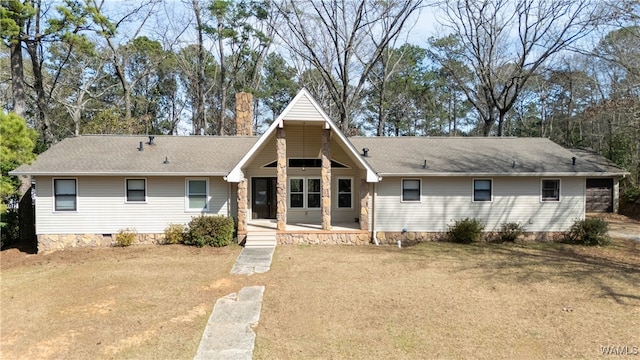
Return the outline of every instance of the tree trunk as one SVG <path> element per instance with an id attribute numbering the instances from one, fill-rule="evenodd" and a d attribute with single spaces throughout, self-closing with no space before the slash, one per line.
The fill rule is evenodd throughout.
<path id="1" fill-rule="evenodd" d="M 24 85 L 24 76 L 21 42 L 20 40 L 16 40 L 10 44 L 11 70 L 13 103 L 13 112 L 24 118 L 26 113 L 26 105 Z"/>
<path id="2" fill-rule="evenodd" d="M 218 19 L 218 40 L 220 59 L 220 123 L 219 134 L 220 136 L 225 135 L 225 122 L 226 104 L 227 90 L 225 84 L 226 71 L 226 67 L 224 59 L 224 55 L 223 40 L 221 33 L 222 29 L 222 25 L 221 23 L 222 19 Z"/>
<path id="3" fill-rule="evenodd" d="M 54 138 L 51 125 L 48 108 L 48 98 L 44 89 L 44 86 L 42 70 L 38 48 L 38 44 L 37 40 L 27 42 L 27 49 L 31 60 L 34 79 L 34 88 L 36 92 L 39 122 L 38 127 L 42 128 L 42 133 L 44 137 L 45 144 L 49 145 L 54 142 Z"/>

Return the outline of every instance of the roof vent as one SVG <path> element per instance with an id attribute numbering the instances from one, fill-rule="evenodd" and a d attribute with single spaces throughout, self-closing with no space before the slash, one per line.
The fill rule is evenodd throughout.
<path id="1" fill-rule="evenodd" d="M 572 157 L 572 165 L 575 166 L 576 164 L 576 157 L 574 157 L 576 156 Z"/>
<path id="2" fill-rule="evenodd" d="M 168 157 L 165 157 L 165 161 L 164 159 L 163 164 L 169 164 L 169 162 Z"/>
<path id="3" fill-rule="evenodd" d="M 512 168 L 516 168 L 516 162 L 515 159 L 512 163 Z"/>
<path id="4" fill-rule="evenodd" d="M 140 140 L 138 150 L 141 151 L 143 151 L 143 142 L 141 141 Z"/>
<path id="5" fill-rule="evenodd" d="M 155 136 L 151 135 L 147 137 L 149 138 L 149 140 L 148 144 L 150 145 L 154 145 L 154 141 L 153 143 Z"/>
<path id="6" fill-rule="evenodd" d="M 363 155 L 364 157 L 368 157 L 369 148 L 368 150 L 368 148 L 364 148 L 362 149 Z"/>
<path id="7" fill-rule="evenodd" d="M 425 159 L 423 164 L 422 167 L 423 169 L 427 169 L 427 160 Z"/>

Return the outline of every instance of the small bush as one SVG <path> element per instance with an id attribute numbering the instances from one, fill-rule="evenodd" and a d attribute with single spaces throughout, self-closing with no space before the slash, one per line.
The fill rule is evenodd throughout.
<path id="1" fill-rule="evenodd" d="M 468 218 L 458 220 L 454 220 L 453 225 L 448 225 L 448 236 L 450 241 L 458 243 L 469 243 L 478 241 L 481 239 L 484 226 L 481 221 L 475 218 Z"/>
<path id="2" fill-rule="evenodd" d="M 606 245 L 610 243 L 610 238 L 608 234 L 608 225 L 606 221 L 600 218 L 588 218 L 583 220 L 575 220 L 568 233 L 566 236 L 566 240 L 571 243 L 590 246 L 601 245 Z"/>
<path id="3" fill-rule="evenodd" d="M 137 234 L 136 230 L 134 229 L 130 229 L 126 228 L 128 229 L 122 229 L 117 233 L 115 241 L 115 245 L 118 246 L 123 247 L 127 247 L 133 244 L 135 241 Z"/>
<path id="4" fill-rule="evenodd" d="M 229 245 L 232 241 L 235 228 L 234 222 L 232 218 L 224 216 L 206 216 L 202 216 L 194 217 L 188 225 L 188 229 L 183 242 L 188 245 L 194 245 L 200 247 L 207 245 L 209 246 L 220 247 Z"/>
<path id="5" fill-rule="evenodd" d="M 164 231 L 165 239 L 165 244 L 175 244 L 184 243 L 185 232 L 186 230 L 184 225 L 180 224 L 169 224 L 167 228 L 166 227 Z"/>
<path id="6" fill-rule="evenodd" d="M 525 229 L 521 223 L 510 222 L 506 222 L 501 224 L 499 232 L 500 240 L 504 242 L 513 242 L 524 233 Z"/>

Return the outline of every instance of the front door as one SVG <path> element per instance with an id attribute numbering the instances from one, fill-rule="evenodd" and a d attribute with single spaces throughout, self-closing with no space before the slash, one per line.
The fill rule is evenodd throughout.
<path id="1" fill-rule="evenodd" d="M 275 219 L 277 207 L 276 201 L 277 191 L 277 178 L 273 177 L 258 177 L 252 179 L 252 207 L 253 219 Z"/>

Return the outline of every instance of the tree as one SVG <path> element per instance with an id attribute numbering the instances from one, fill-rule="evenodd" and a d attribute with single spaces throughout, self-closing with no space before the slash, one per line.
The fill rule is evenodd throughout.
<path id="1" fill-rule="evenodd" d="M 21 164 L 30 162 L 36 157 L 33 152 L 37 135 L 35 131 L 27 126 L 25 119 L 14 113 L 5 114 L 4 112 L 0 112 L 0 166 L 1 170 L 0 187 L 0 197 L 2 201 L 0 205 L 0 214 L 6 214 L 8 204 L 14 203 L 17 199 L 20 182 L 15 176 L 9 176 L 8 173 L 16 168 Z"/>
<path id="2" fill-rule="evenodd" d="M 262 100 L 267 108 L 271 111 L 271 120 L 273 120 L 280 114 L 295 95 L 298 86 L 295 81 L 296 69 L 288 65 L 280 54 L 274 52 L 267 56 L 263 71 L 264 75 L 264 79 L 259 96 Z"/>
<path id="3" fill-rule="evenodd" d="M 488 137 L 497 121 L 497 135 L 502 137 L 505 116 L 513 106 L 527 82 L 541 66 L 559 53 L 567 49 L 592 31 L 603 8 L 591 0 L 520 0 L 516 1 L 498 0 L 446 0 L 443 5 L 446 15 L 444 25 L 450 29 L 458 40 L 456 47 L 432 49 L 432 57 L 440 63 L 456 81 L 478 113 L 483 123 L 483 134 Z M 454 68 L 450 67 L 451 51 L 471 69 L 473 74 L 473 82 L 459 77 Z"/>
<path id="4" fill-rule="evenodd" d="M 271 18 L 269 12 L 269 1 L 248 1 L 212 0 L 208 8 L 209 12 L 214 23 L 210 25 L 205 23 L 199 26 L 214 39 L 218 47 L 218 59 L 220 67 L 219 84 L 219 113 L 218 134 L 223 135 L 228 133 L 226 120 L 227 112 L 228 92 L 233 85 L 241 84 L 242 90 L 248 90 L 257 88 L 262 66 L 271 42 L 271 37 L 260 28 L 262 24 Z M 238 81 L 237 76 L 244 72 L 248 81 Z M 272 25 L 267 29 L 273 29 Z"/>
<path id="5" fill-rule="evenodd" d="M 318 71 L 338 112 L 337 122 L 343 132 L 349 134 L 352 127 L 351 120 L 354 110 L 358 108 L 365 85 L 373 68 L 391 42 L 399 36 L 409 20 L 422 6 L 422 0 L 408 1 L 393 0 L 384 2 L 365 0 L 354 1 L 340 0 L 327 1 L 323 0 L 311 0 L 303 2 L 288 0 L 281 3 L 275 2 L 286 26 L 276 29 L 279 37 L 298 58 Z"/>
<path id="6" fill-rule="evenodd" d="M 26 100 L 24 76 L 24 68 L 22 54 L 22 44 L 24 33 L 25 22 L 32 17 L 35 11 L 29 2 L 22 3 L 17 0 L 3 0 L 0 3 L 0 34 L 5 44 L 10 50 L 13 104 L 12 109 L 19 116 L 24 117 L 26 113 Z"/>

